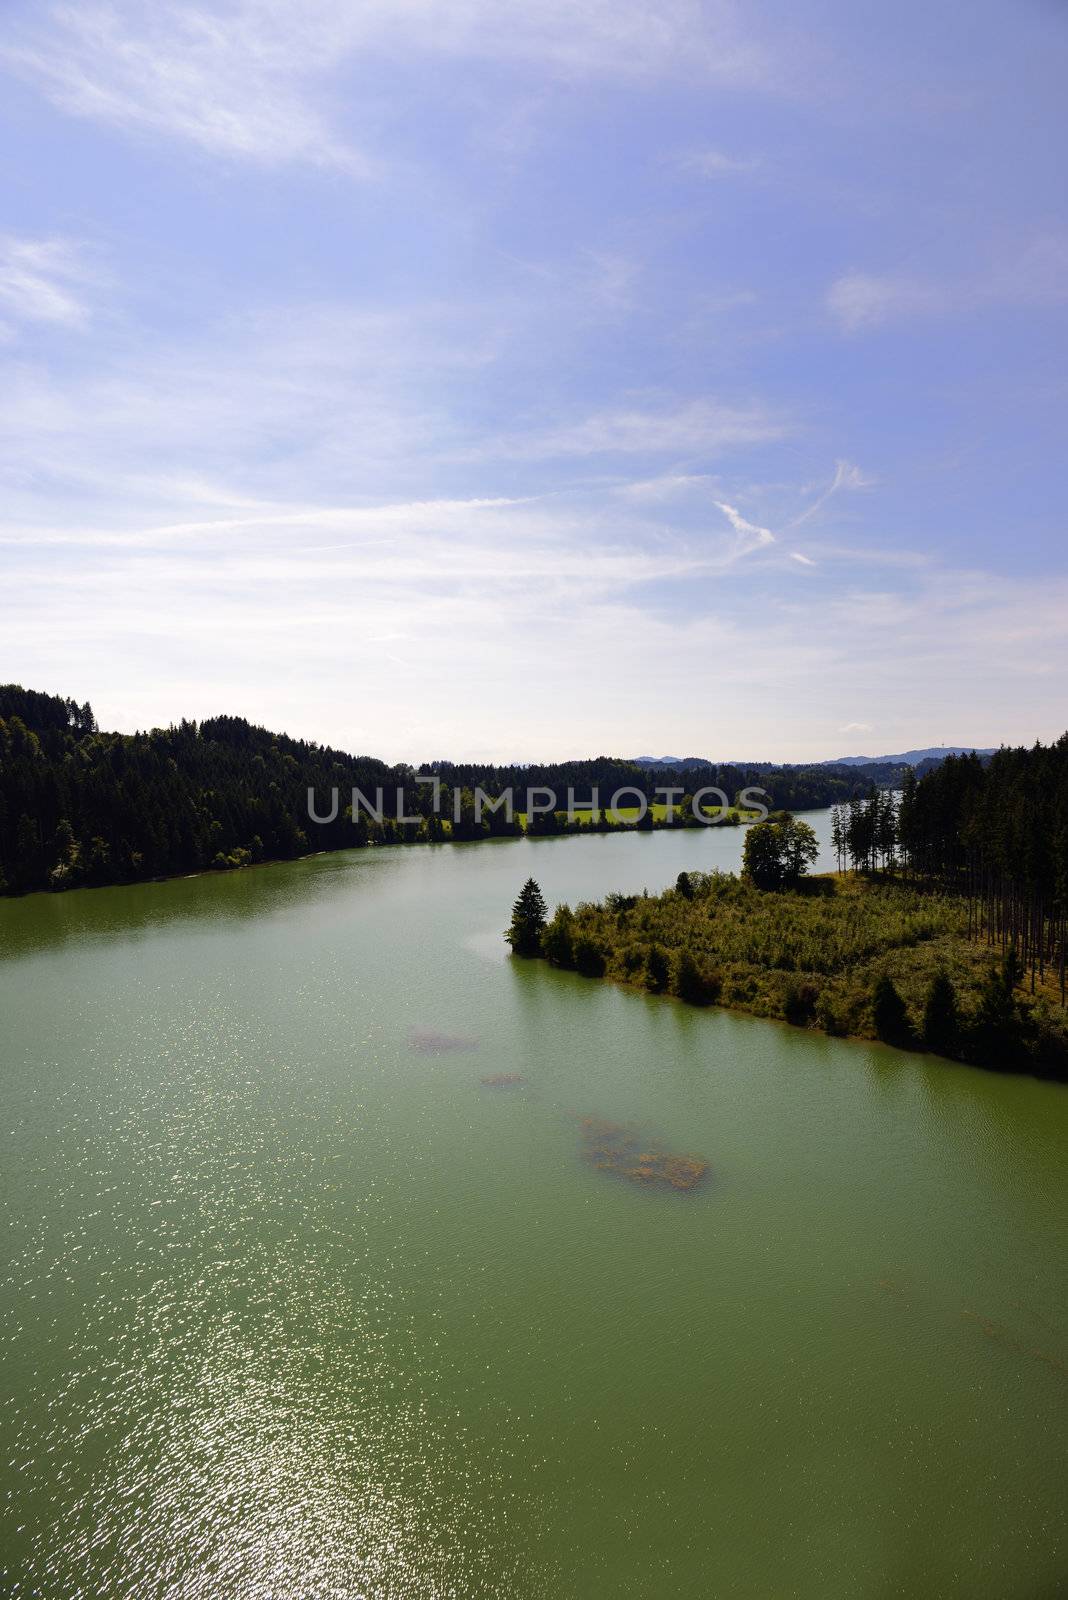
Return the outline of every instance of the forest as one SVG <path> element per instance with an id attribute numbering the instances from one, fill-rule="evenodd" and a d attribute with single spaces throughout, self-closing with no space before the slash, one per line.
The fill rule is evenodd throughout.
<path id="1" fill-rule="evenodd" d="M 809 825 L 787 813 L 747 831 L 742 875 L 682 872 L 674 886 L 658 895 L 610 895 L 602 904 L 559 905 L 550 918 L 535 884 L 527 883 L 514 908 L 508 938 L 516 954 L 543 957 L 556 966 L 674 996 L 693 1005 L 720 1004 L 835 1034 L 870 1037 L 992 1067 L 1068 1079 L 1068 1012 L 1065 1008 L 1065 939 L 1068 892 L 1068 740 L 1068 734 L 1052 745 L 1000 751 L 989 761 L 953 756 L 919 779 L 907 772 L 899 794 L 874 788 L 834 807 L 831 827 L 839 873 L 810 877 L 816 839 Z"/>
<path id="2" fill-rule="evenodd" d="M 603 831 L 639 825 L 625 819 L 569 820 L 564 809 L 569 787 L 580 804 L 598 788 L 603 801 L 626 785 L 651 798 L 660 784 L 685 791 L 675 826 L 697 826 L 686 800 L 703 786 L 716 785 L 732 798 L 749 784 L 767 789 L 775 806 L 796 809 L 848 801 L 870 779 L 883 785 L 902 781 L 902 769 L 805 768 L 762 765 L 655 769 L 612 758 L 520 767 L 426 763 L 443 780 L 440 810 L 435 813 L 431 788 L 415 781 L 416 770 L 290 738 L 227 716 L 129 735 L 100 731 L 90 705 L 10 685 L 0 688 L 0 892 L 9 894 L 126 882 L 210 870 L 225 870 L 319 851 L 382 844 L 478 840 L 519 834 L 525 822 L 488 809 L 476 820 L 474 787 L 490 795 L 537 786 L 552 788 L 561 808 L 530 819 L 531 833 L 553 835 L 593 826 Z M 355 786 L 370 797 L 381 786 L 391 801 L 398 789 L 404 798 L 400 822 L 393 805 L 379 822 L 342 804 L 332 822 L 313 823 L 308 816 L 308 789 L 325 799 L 335 787 L 344 799 Z M 662 827 L 664 817 L 651 811 L 640 827 Z"/>

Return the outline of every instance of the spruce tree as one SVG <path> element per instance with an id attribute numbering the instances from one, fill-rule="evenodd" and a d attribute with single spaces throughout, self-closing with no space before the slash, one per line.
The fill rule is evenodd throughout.
<path id="1" fill-rule="evenodd" d="M 882 1041 L 900 1043 L 908 1035 L 908 1018 L 906 1006 L 891 978 L 884 973 L 876 983 L 872 1000 L 872 1016 L 877 1035 Z"/>
<path id="2" fill-rule="evenodd" d="M 928 989 L 925 1004 L 923 1026 L 924 1041 L 930 1049 L 941 1054 L 950 1055 L 956 1051 L 959 1037 L 959 1022 L 955 989 L 947 974 L 941 971 L 933 977 Z"/>
<path id="3" fill-rule="evenodd" d="M 547 908 L 538 884 L 533 878 L 529 878 L 514 903 L 512 921 L 505 938 L 510 944 L 514 955 L 529 957 L 540 955 L 541 934 L 547 923 Z"/>

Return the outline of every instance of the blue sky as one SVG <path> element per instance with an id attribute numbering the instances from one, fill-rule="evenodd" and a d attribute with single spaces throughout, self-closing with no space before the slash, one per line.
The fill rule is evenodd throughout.
<path id="1" fill-rule="evenodd" d="M 8 4 L 2 32 L 0 286 L 4 610 L 0 677 L 92 700 L 103 725 L 129 729 L 223 711 L 388 759 L 558 757 L 603 752 L 801 759 L 925 744 L 1056 738 L 1068 722 L 1068 542 L 1064 503 L 1068 217 L 1065 176 L 1068 9 L 1058 3 L 693 3 L 689 0 L 382 0 L 190 6 Z"/>

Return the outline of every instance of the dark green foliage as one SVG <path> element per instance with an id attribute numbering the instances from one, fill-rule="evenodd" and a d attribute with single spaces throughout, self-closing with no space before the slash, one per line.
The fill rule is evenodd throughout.
<path id="1" fill-rule="evenodd" d="M 1014 947 L 1010 947 L 1001 963 L 992 963 L 987 972 L 980 993 L 972 1031 L 974 1051 L 978 1059 L 989 1065 L 1008 1067 L 1017 1065 L 1021 1058 L 1024 1041 L 1024 1020 L 1015 996 L 1015 986 L 1019 977 L 1019 963 Z"/>
<path id="2" fill-rule="evenodd" d="M 923 1022 L 923 1039 L 928 1048 L 943 1055 L 952 1056 L 957 1050 L 959 1043 L 960 1027 L 955 989 L 947 973 L 940 971 L 935 974 L 931 980 L 925 1000 Z"/>
<path id="3" fill-rule="evenodd" d="M 733 797 L 746 787 L 766 788 L 780 805 L 815 806 L 850 797 L 860 780 L 852 768 L 693 765 L 660 769 L 607 757 L 552 766 L 500 767 L 429 763 L 442 776 L 441 814 L 435 814 L 431 787 L 416 783 L 414 770 L 288 738 L 229 716 L 128 735 L 100 733 L 90 705 L 9 685 L 0 687 L 0 893 L 124 882 L 366 845 L 477 840 L 517 835 L 523 826 L 502 807 L 476 815 L 475 786 L 496 799 L 510 785 L 519 797 L 528 786 L 550 787 L 563 807 L 568 787 L 588 802 L 597 788 L 604 804 L 618 788 L 633 787 L 653 801 L 657 786 L 668 783 L 692 796 L 702 785 L 716 785 Z M 531 820 L 531 833 L 553 835 L 590 827 L 604 832 L 634 829 L 630 820 L 569 821 L 561 809 Z M 311 788 L 324 815 L 335 787 L 341 798 L 336 819 L 318 824 L 308 817 L 308 792 Z M 349 805 L 354 785 L 373 805 L 378 787 L 385 792 L 381 821 Z M 672 826 L 701 827 L 684 800 Z M 899 781 L 899 767 L 873 774 L 880 783 Z M 402 822 L 394 804 L 398 787 L 403 791 Z M 74 842 L 57 830 L 65 819 Z"/>
<path id="4" fill-rule="evenodd" d="M 574 969 L 582 976 L 594 978 L 603 977 L 606 969 L 606 960 L 603 952 L 593 939 L 586 935 L 580 935 L 575 939 L 572 950 Z"/>
<path id="5" fill-rule="evenodd" d="M 575 965 L 573 948 L 574 928 L 574 918 L 570 909 L 565 903 L 557 908 L 553 917 L 544 930 L 541 937 L 541 953 L 554 965 L 568 970 Z"/>
<path id="6" fill-rule="evenodd" d="M 672 975 L 671 992 L 689 1004 L 698 1005 L 708 1005 L 718 999 L 722 985 L 718 974 L 698 965 L 689 951 L 684 949 L 677 954 Z"/>
<path id="7" fill-rule="evenodd" d="M 684 898 L 689 900 L 693 898 L 693 887 L 688 873 L 682 870 L 678 875 L 676 882 L 676 892 Z"/>
<path id="8" fill-rule="evenodd" d="M 647 949 L 645 963 L 645 986 L 651 993 L 661 993 L 667 988 L 669 977 L 669 965 L 666 953 L 659 945 L 654 944 Z"/>
<path id="9" fill-rule="evenodd" d="M 688 897 L 675 887 L 658 896 L 608 896 L 603 904 L 560 908 L 542 935 L 542 949 L 557 965 L 571 965 L 578 940 L 589 940 L 603 960 L 606 977 L 700 1005 L 716 1002 L 840 1035 L 881 1036 L 898 1045 L 913 1043 L 912 1018 L 928 1047 L 961 1059 L 1068 1078 L 1068 1022 L 1046 998 L 1031 1003 L 1018 991 L 1019 964 L 1013 950 L 992 974 L 983 948 L 967 938 L 968 910 L 961 897 L 905 882 L 863 877 L 810 880 L 827 891 L 816 894 L 758 890 L 752 882 L 729 875 L 690 872 Z"/>
<path id="10" fill-rule="evenodd" d="M 125 736 L 98 732 L 90 706 L 10 687 L 0 689 L 0 875 L 10 892 L 119 882 L 233 866 L 400 837 L 403 832 L 386 814 L 382 824 L 354 826 L 344 810 L 354 784 L 371 797 L 377 785 L 387 790 L 411 777 L 410 771 L 272 734 L 233 717 Z M 319 826 L 308 819 L 308 788 L 315 787 L 320 808 L 327 808 L 332 787 L 341 795 L 338 817 Z M 408 811 L 429 805 L 429 790 L 409 786 Z"/>
<path id="11" fill-rule="evenodd" d="M 785 816 L 779 821 L 767 821 L 755 824 L 747 830 L 743 852 L 743 872 L 759 889 L 776 889 L 796 886 L 818 856 L 818 845 L 814 831 L 809 825 L 790 816 Z"/>
<path id="12" fill-rule="evenodd" d="M 547 922 L 546 906 L 538 884 L 533 878 L 528 878 L 514 904 L 511 925 L 505 937 L 515 955 L 526 957 L 536 956 L 541 953 L 541 938 Z"/>
<path id="13" fill-rule="evenodd" d="M 883 973 L 876 983 L 872 998 L 872 1020 L 877 1037 L 889 1043 L 900 1043 L 907 1039 L 909 1032 L 908 1010 L 891 977 Z"/>
<path id="14" fill-rule="evenodd" d="M 692 816 L 692 796 L 704 786 L 718 787 L 734 801 L 744 788 L 764 788 L 775 806 L 793 812 L 845 803 L 873 783 L 884 789 L 899 787 L 906 769 L 902 764 L 882 764 L 861 769 L 831 765 L 787 766 L 765 763 L 739 765 L 693 762 L 667 767 L 647 766 L 606 755 L 552 765 L 536 764 L 490 766 L 434 760 L 423 765 L 440 773 L 445 784 L 471 788 L 479 784 L 494 794 L 510 785 L 517 793 L 529 786 L 548 787 L 556 793 L 558 812 L 566 828 L 566 797 L 568 786 L 574 790 L 576 805 L 588 804 L 596 787 L 601 805 L 607 805 L 616 790 L 635 787 L 653 803 L 657 787 L 667 785 L 684 792 L 676 802 L 675 827 L 702 827 Z M 554 825 L 542 816 L 537 831 L 551 831 Z M 635 804 L 633 795 L 621 803 Z M 588 828 L 590 823 L 576 823 L 576 827 Z"/>
<path id="15" fill-rule="evenodd" d="M 819 997 L 817 988 L 811 983 L 792 982 L 787 985 L 783 1005 L 783 1014 L 786 1021 L 797 1026 L 807 1026 L 815 1016 L 817 1003 Z"/>

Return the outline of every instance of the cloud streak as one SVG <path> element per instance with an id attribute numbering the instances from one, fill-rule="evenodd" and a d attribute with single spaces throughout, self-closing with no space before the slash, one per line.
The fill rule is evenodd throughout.
<path id="1" fill-rule="evenodd" d="M 893 321 L 916 317 L 967 313 L 995 306 L 1042 307 L 1068 302 L 1068 236 L 1046 235 L 1035 238 L 1023 249 L 991 265 L 983 273 L 944 281 L 901 274 L 850 273 L 836 279 L 827 292 L 827 309 L 846 333 L 855 333 Z"/>
<path id="2" fill-rule="evenodd" d="M 132 132 L 167 136 L 226 158 L 274 165 L 295 162 L 341 169 L 357 177 L 375 176 L 380 164 L 345 136 L 336 79 L 342 66 L 364 68 L 371 93 L 375 69 L 385 59 L 449 57 L 527 64 L 550 74 L 632 80 L 677 75 L 713 82 L 762 87 L 770 81 L 767 51 L 753 41 L 736 0 L 663 0 L 654 9 L 631 0 L 457 0 L 362 0 L 352 7 L 310 0 L 298 6 L 272 0 L 205 5 L 84 1 L 24 15 L 0 50 L 0 58 L 65 112 Z"/>
<path id="3" fill-rule="evenodd" d="M 38 239 L 7 236 L 0 239 L 0 307 L 17 320 L 58 325 L 70 329 L 83 328 L 89 320 L 89 306 L 84 292 L 98 280 L 73 241 L 55 238 Z"/>

